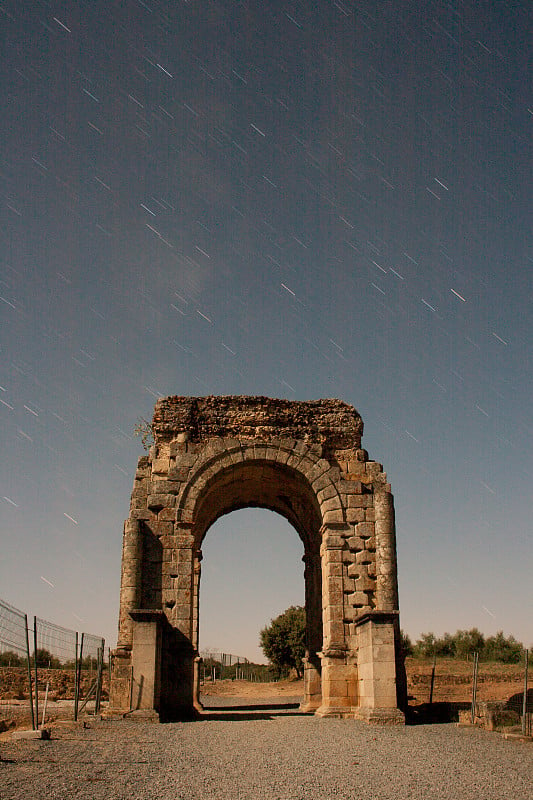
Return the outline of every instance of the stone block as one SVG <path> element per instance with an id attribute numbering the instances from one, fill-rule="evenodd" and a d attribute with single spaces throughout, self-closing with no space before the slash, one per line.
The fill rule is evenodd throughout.
<path id="1" fill-rule="evenodd" d="M 345 475 L 343 480 L 340 481 L 338 485 L 339 486 L 339 490 L 343 496 L 350 497 L 348 496 L 362 494 L 362 487 L 361 482 L 354 477 L 352 479 L 349 475 Z M 347 479 L 351 478 L 350 480 Z"/>
<path id="2" fill-rule="evenodd" d="M 375 530 L 374 524 L 370 522 L 366 521 L 360 523 L 356 525 L 355 530 L 356 535 L 361 537 L 367 539 L 374 536 Z"/>
<path id="3" fill-rule="evenodd" d="M 368 605 L 368 596 L 365 592 L 361 591 L 357 591 L 347 596 L 348 600 L 353 606 L 357 606 Z"/>
<path id="4" fill-rule="evenodd" d="M 132 508 L 130 511 L 130 519 L 142 520 L 147 521 L 153 518 L 153 514 L 146 508 Z"/>
<path id="5" fill-rule="evenodd" d="M 365 518 L 364 512 L 364 508 L 361 504 L 361 497 L 364 493 L 360 492 L 358 493 L 354 493 L 346 496 L 346 502 L 347 508 L 360 510 L 361 512 L 360 519 L 357 521 L 363 523 Z"/>
<path id="6" fill-rule="evenodd" d="M 335 487 L 331 483 L 319 491 L 317 493 L 317 498 L 322 508 L 325 501 L 326 501 L 333 497 L 337 497 L 338 493 Z"/>
<path id="7" fill-rule="evenodd" d="M 327 565 L 333 563 L 337 563 L 342 564 L 343 553 L 341 548 L 330 548 L 326 547 L 323 551 L 323 568 L 327 571 Z"/>
<path id="8" fill-rule="evenodd" d="M 169 494 L 150 494 L 147 498 L 147 505 L 148 509 L 154 509 L 171 508 L 175 506 L 176 500 L 175 495 Z"/>
<path id="9" fill-rule="evenodd" d="M 374 503 L 374 496 L 370 494 L 363 494 L 359 495 L 350 495 L 350 508 L 363 508 L 372 507 Z"/>
<path id="10" fill-rule="evenodd" d="M 157 458 L 152 460 L 151 470 L 153 475 L 163 475 L 167 474 L 170 466 L 170 458 Z"/>
<path id="11" fill-rule="evenodd" d="M 381 644 L 373 643 L 372 656 L 374 662 L 380 662 L 394 664 L 394 652 L 395 654 L 394 644 L 385 642 Z"/>
<path id="12" fill-rule="evenodd" d="M 345 522 L 344 513 L 342 509 L 338 508 L 339 509 L 325 511 L 322 515 L 324 525 L 325 524 L 339 524 Z"/>
<path id="13" fill-rule="evenodd" d="M 323 574 L 326 574 L 331 577 L 336 576 L 342 576 L 344 573 L 344 566 L 341 560 L 337 562 L 328 562 L 327 564 L 323 564 Z"/>
<path id="14" fill-rule="evenodd" d="M 329 642 L 342 643 L 344 640 L 344 625 L 342 621 L 343 614 L 342 613 L 342 596 L 341 600 L 328 626 Z"/>
<path id="15" fill-rule="evenodd" d="M 373 476 L 381 474 L 383 471 L 383 466 L 379 462 L 371 461 L 367 461 L 365 465 L 365 470 L 368 475 Z"/>
<path id="16" fill-rule="evenodd" d="M 375 590 L 375 581 L 371 579 L 368 575 L 361 575 L 355 579 L 355 586 L 357 592 L 370 592 Z"/>
<path id="17" fill-rule="evenodd" d="M 50 729 L 44 728 L 36 730 L 17 730 L 11 733 L 10 738 L 13 740 L 50 740 Z"/>
<path id="18" fill-rule="evenodd" d="M 364 517 L 364 510 L 361 508 L 354 508 L 350 507 L 346 509 L 346 521 L 351 524 L 355 524 L 361 522 Z"/>
<path id="19" fill-rule="evenodd" d="M 352 563 L 347 566 L 347 574 L 350 579 L 358 578 L 361 573 L 361 566 L 354 563 Z"/>
<path id="20" fill-rule="evenodd" d="M 347 539 L 347 543 L 351 551 L 354 553 L 364 550 L 365 540 L 358 536 L 351 536 Z"/>
<path id="21" fill-rule="evenodd" d="M 331 485 L 331 481 L 328 475 L 322 473 L 316 478 L 312 482 L 312 487 L 314 492 L 317 493 L 326 487 Z"/>

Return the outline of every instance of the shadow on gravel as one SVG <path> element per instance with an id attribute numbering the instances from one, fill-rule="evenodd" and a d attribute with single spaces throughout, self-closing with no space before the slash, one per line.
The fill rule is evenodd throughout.
<path id="1" fill-rule="evenodd" d="M 281 716 L 308 716 L 303 712 L 299 711 L 299 703 L 276 703 L 226 704 L 222 705 L 218 704 L 209 705 L 204 699 L 204 711 L 200 713 L 196 720 L 201 721 L 211 721 L 215 720 L 226 721 L 272 720 Z"/>
<path id="2" fill-rule="evenodd" d="M 459 720 L 459 711 L 470 708 L 470 703 L 458 702 L 436 702 L 431 704 L 427 703 L 409 707 L 406 716 L 406 725 L 442 724 L 456 722 Z"/>
<path id="3" fill-rule="evenodd" d="M 234 721 L 273 720 L 278 717 L 297 716 L 308 716 L 308 714 L 301 712 L 273 712 L 243 711 L 233 711 L 227 710 L 223 711 L 219 709 L 215 711 L 206 711 L 200 715 L 198 721 Z"/>
<path id="4" fill-rule="evenodd" d="M 212 706 L 204 705 L 204 712 L 200 715 L 199 719 L 209 721 L 213 720 L 230 721 L 272 720 L 280 716 L 308 716 L 303 712 L 299 711 L 299 703 L 283 703 L 279 704 L 273 703 L 260 704 L 256 703 L 245 705 L 226 705 L 222 707 L 217 705 Z"/>
<path id="5" fill-rule="evenodd" d="M 236 704 L 222 706 L 213 705 L 211 706 L 204 702 L 204 708 L 206 711 L 219 710 L 241 711 L 264 710 L 268 709 L 273 710 L 280 710 L 299 709 L 299 703 L 291 703 L 277 704 L 271 703 L 238 705 Z"/>

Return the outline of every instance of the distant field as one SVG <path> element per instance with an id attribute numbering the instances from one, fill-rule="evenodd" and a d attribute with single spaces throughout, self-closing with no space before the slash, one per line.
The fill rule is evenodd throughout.
<path id="1" fill-rule="evenodd" d="M 523 691 L 524 670 L 523 665 L 510 665 L 488 662 L 480 662 L 478 671 L 477 700 L 506 700 L 513 695 Z M 434 702 L 468 703 L 471 699 L 472 671 L 472 662 L 460 661 L 449 659 L 442 659 L 436 663 L 433 697 Z M 275 683 L 250 683 L 246 681 L 222 680 L 215 683 L 207 682 L 203 685 L 201 691 L 204 696 L 215 695 L 228 695 L 256 697 L 299 696 L 303 695 L 303 681 L 285 680 Z M 429 702 L 432 666 L 432 660 L 417 660 L 409 657 L 406 662 L 409 701 L 411 705 Z"/>
<path id="2" fill-rule="evenodd" d="M 491 700 L 506 700 L 514 694 L 523 691 L 524 671 L 524 664 L 506 664 L 491 662 L 479 662 L 477 685 L 477 697 L 478 701 Z M 451 659 L 441 659 L 436 662 L 433 700 L 437 702 L 469 702 L 471 697 L 473 663 Z M 406 658 L 406 668 L 410 703 L 425 703 L 429 700 L 432 666 L 432 660 L 418 660 Z"/>

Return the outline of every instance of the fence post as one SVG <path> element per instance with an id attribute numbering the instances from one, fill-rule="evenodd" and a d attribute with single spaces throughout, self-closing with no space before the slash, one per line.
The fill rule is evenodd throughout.
<path id="1" fill-rule="evenodd" d="M 104 651 L 105 641 L 106 640 L 102 639 L 102 643 L 100 648 L 98 648 L 97 655 L 97 678 L 96 676 L 97 683 L 95 701 L 95 716 L 99 713 L 100 709 L 102 684 Z"/>
<path id="2" fill-rule="evenodd" d="M 34 616 L 34 629 L 33 633 L 34 643 L 34 659 L 35 681 L 35 710 L 36 730 L 39 726 L 39 717 L 38 694 L 38 676 L 37 653 L 37 627 L 36 616 Z"/>
<path id="3" fill-rule="evenodd" d="M 76 683 L 77 687 L 77 691 L 75 691 L 74 720 L 77 721 L 78 719 L 79 697 L 80 697 L 81 681 L 82 662 L 83 656 L 84 634 L 82 631 L 80 644 L 79 657 L 77 660 L 77 679 Z"/>
<path id="4" fill-rule="evenodd" d="M 478 665 L 479 655 L 477 651 L 474 652 L 473 675 L 472 690 L 471 713 L 471 724 L 474 724 L 475 719 L 476 703 L 477 685 Z"/>
<path id="5" fill-rule="evenodd" d="M 436 652 L 434 652 L 432 670 L 431 674 L 430 693 L 429 700 L 429 704 L 432 705 L 433 700 L 434 682 L 435 678 L 436 660 Z"/>
<path id="6" fill-rule="evenodd" d="M 28 620 L 26 613 L 24 616 L 25 626 L 26 647 L 27 667 L 28 672 L 29 692 L 29 697 L 31 713 L 32 729 L 35 730 L 36 728 L 35 722 L 33 701 L 32 682 L 30 651 L 29 641 Z"/>
<path id="7" fill-rule="evenodd" d="M 523 694 L 522 723 L 522 731 L 523 735 L 526 735 L 528 726 L 527 725 L 528 687 L 528 660 L 529 652 L 527 648 L 525 651 L 525 663 L 524 686 Z"/>
<path id="8" fill-rule="evenodd" d="M 77 698 L 78 692 L 78 641 L 79 635 L 76 630 L 75 637 L 75 648 L 74 671 L 74 709 L 76 709 Z"/>

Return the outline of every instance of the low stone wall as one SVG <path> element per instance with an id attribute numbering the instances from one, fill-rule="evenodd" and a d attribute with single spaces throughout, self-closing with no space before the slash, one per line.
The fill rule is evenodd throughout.
<path id="1" fill-rule="evenodd" d="M 49 700 L 74 700 L 74 671 L 65 669 L 54 669 L 38 668 L 39 684 L 39 696 L 44 695 L 46 684 L 49 683 Z M 29 695 L 28 688 L 28 676 L 26 667 L 0 667 L 0 699 L 9 700 L 20 700 L 27 699 Z M 83 669 L 81 679 L 81 695 L 85 696 L 95 678 L 95 673 Z M 108 699 L 108 678 L 107 671 L 103 671 L 103 678 L 102 699 Z M 35 675 L 32 671 L 32 683 Z"/>

